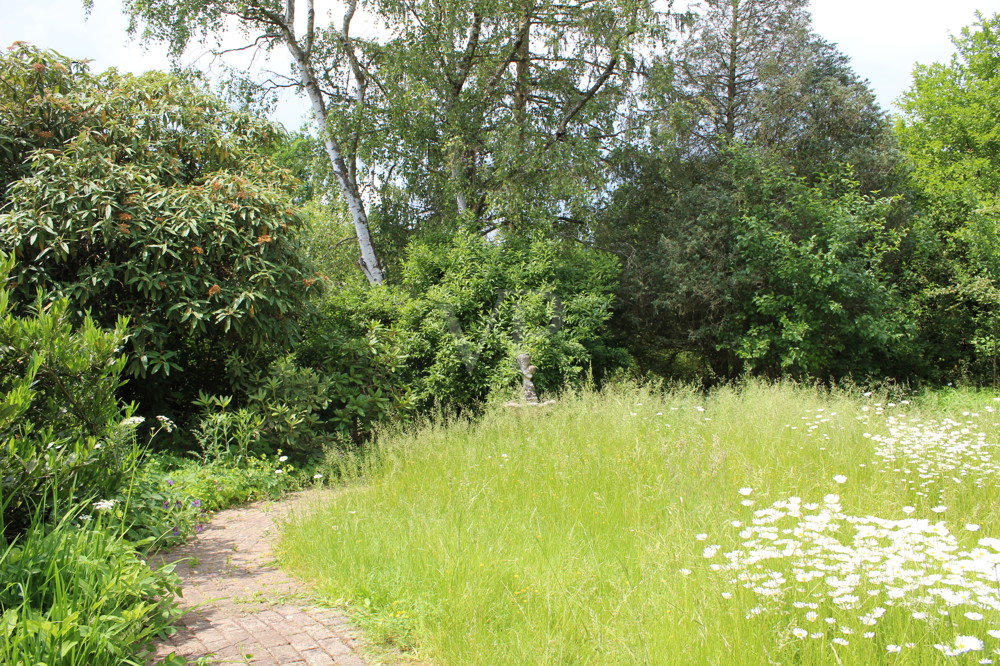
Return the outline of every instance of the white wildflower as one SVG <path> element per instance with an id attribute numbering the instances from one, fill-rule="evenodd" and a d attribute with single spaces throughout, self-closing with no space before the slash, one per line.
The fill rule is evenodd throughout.
<path id="1" fill-rule="evenodd" d="M 96 511 L 103 512 L 112 509 L 117 502 L 117 500 L 112 499 L 110 500 L 101 500 L 93 503 L 93 506 Z"/>
<path id="2" fill-rule="evenodd" d="M 984 645 L 983 641 L 977 637 L 966 635 L 961 635 L 956 637 L 955 644 L 956 653 L 959 654 L 970 651 L 981 650 L 983 649 Z"/>

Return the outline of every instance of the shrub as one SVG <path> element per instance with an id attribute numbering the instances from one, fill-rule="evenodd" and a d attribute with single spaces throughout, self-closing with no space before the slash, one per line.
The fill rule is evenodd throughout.
<path id="1" fill-rule="evenodd" d="M 445 241 L 412 243 L 399 285 L 363 290 L 346 288 L 325 298 L 320 318 L 306 327 L 304 340 L 296 353 L 301 362 L 335 379 L 331 410 L 339 428 L 349 426 L 354 434 L 375 420 L 405 417 L 417 408 L 441 407 L 457 409 L 476 408 L 493 395 L 507 396 L 521 381 L 515 356 L 526 351 L 540 370 L 535 381 L 540 391 L 554 391 L 592 371 L 598 377 L 627 360 L 625 353 L 609 344 L 605 324 L 610 315 L 611 293 L 619 265 L 612 256 L 552 237 L 510 234 L 491 240 L 469 233 L 460 233 Z"/>
<path id="2" fill-rule="evenodd" d="M 169 542 L 171 536 L 187 536 L 205 521 L 204 514 L 252 501 L 278 498 L 285 492 L 297 489 L 302 481 L 284 456 L 249 456 L 238 464 L 224 460 L 210 462 L 184 457 L 158 455 L 143 466 L 139 480 L 147 489 L 143 496 L 150 498 L 148 515 L 161 516 L 158 520 L 166 529 L 160 529 Z M 138 520 L 130 519 L 129 524 L 139 525 Z"/>
<path id="3" fill-rule="evenodd" d="M 412 299 L 400 315 L 400 327 L 408 332 L 407 362 L 414 379 L 416 399 L 423 404 L 474 405 L 487 399 L 493 393 L 508 394 L 521 380 L 516 355 L 527 352 L 540 370 L 534 381 L 540 391 L 554 391 L 591 370 L 598 376 L 626 360 L 623 352 L 610 346 L 605 324 L 611 313 L 612 292 L 619 263 L 610 255 L 583 246 L 544 236 L 505 235 L 492 241 L 473 234 L 459 234 L 445 244 L 414 244 L 404 267 L 403 287 Z"/>
<path id="4" fill-rule="evenodd" d="M 259 152 L 276 136 L 274 127 L 265 121 L 231 110 L 219 99 L 202 91 L 191 77 L 153 73 L 135 77 L 110 71 L 97 76 L 53 53 L 21 45 L 0 58 L 0 73 L 16 84 L 0 89 L 0 112 L 14 115 L 9 134 L 0 133 L 0 159 L 21 160 L 17 169 L 4 169 L 7 202 L 0 217 L 0 247 L 19 259 L 13 274 L 16 291 L 25 302 L 41 288 L 50 300 L 68 298 L 77 317 L 90 308 L 97 324 L 111 328 L 120 316 L 128 316 L 127 374 L 147 379 L 127 387 L 154 414 L 166 399 L 186 405 L 199 389 L 218 391 L 225 383 L 226 358 L 235 355 L 247 362 L 272 355 L 270 346 L 285 347 L 296 337 L 296 318 L 319 283 L 299 252 L 296 233 L 300 224 L 291 200 L 295 180 Z"/>
<path id="5" fill-rule="evenodd" d="M 330 437 L 325 419 L 325 411 L 329 407 L 332 395 L 336 391 L 335 378 L 296 364 L 291 356 L 286 356 L 271 364 L 266 374 L 258 379 L 257 386 L 249 395 L 249 406 L 260 419 L 261 427 L 260 433 L 262 445 L 258 453 L 268 454 L 283 451 L 302 457 L 320 453 L 323 445 Z"/>
<path id="6" fill-rule="evenodd" d="M 8 290 L 0 290 L 0 510 L 0 529 L 9 536 L 22 531 L 42 507 L 49 518 L 57 518 L 68 508 L 96 497 L 113 497 L 132 474 L 139 454 L 134 434 L 140 418 L 124 418 L 115 395 L 125 361 L 118 351 L 124 335 L 124 321 L 113 331 L 101 331 L 89 317 L 74 328 L 65 299 L 47 304 L 40 297 L 31 315 L 20 317 L 13 315 Z M 0 259 L 0 283 L 6 276 L 13 261 Z"/>
<path id="7" fill-rule="evenodd" d="M 668 376 L 709 382 L 731 380 L 746 372 L 775 376 L 786 374 L 823 378 L 909 376 L 913 369 L 912 325 L 901 311 L 906 307 L 900 265 L 905 260 L 908 230 L 899 223 L 901 205 L 897 198 L 865 193 L 851 174 L 851 166 L 827 164 L 827 173 L 798 174 L 760 148 L 738 144 L 718 155 L 680 160 L 654 159 L 639 161 L 614 196 L 599 230 L 599 242 L 627 258 L 613 326 L 645 369 Z"/>
<path id="8" fill-rule="evenodd" d="M 345 443 L 365 439 L 377 423 L 389 421 L 404 422 L 413 412 L 413 389 L 407 369 L 406 334 L 393 322 L 398 315 L 397 309 L 407 302 L 399 290 L 385 287 L 376 290 L 360 287 L 332 294 L 321 308 L 322 312 L 305 325 L 303 342 L 295 348 L 296 363 L 323 378 L 325 392 L 321 426 L 327 434 L 328 443 Z M 317 453 L 322 451 L 320 439 L 311 449 Z"/>
<path id="9" fill-rule="evenodd" d="M 789 374 L 800 377 L 841 378 L 851 375 L 870 378 L 905 372 L 903 360 L 910 348 L 911 328 L 902 312 L 904 303 L 888 266 L 904 234 L 890 228 L 887 219 L 894 200 L 861 195 L 857 184 L 844 171 L 821 176 L 814 185 L 771 169 L 764 183 L 765 203 L 739 221 L 735 245 L 743 266 L 743 275 L 753 295 L 743 311 L 743 332 L 729 340 L 750 371 L 775 376 Z"/>

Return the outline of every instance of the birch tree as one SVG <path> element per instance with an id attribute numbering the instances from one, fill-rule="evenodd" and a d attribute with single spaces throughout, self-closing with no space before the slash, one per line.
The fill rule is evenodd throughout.
<path id="1" fill-rule="evenodd" d="M 381 107 L 370 106 L 369 131 L 361 133 L 363 161 L 383 169 L 384 196 L 395 217 L 410 215 L 407 229 L 463 226 L 483 233 L 542 220 L 569 220 L 580 202 L 605 190 L 604 156 L 618 142 L 624 141 L 637 123 L 632 106 L 649 47 L 666 37 L 669 13 L 649 0 L 576 0 L 568 3 L 549 0 L 384 0 L 371 5 L 387 28 L 387 39 L 379 46 L 371 76 L 387 103 Z"/>
<path id="2" fill-rule="evenodd" d="M 317 26 L 315 0 L 123 0 L 123 6 L 131 21 L 129 31 L 136 34 L 141 27 L 143 39 L 168 43 L 172 56 L 180 56 L 193 40 L 205 42 L 214 38 L 217 47 L 225 31 L 237 28 L 251 40 L 248 47 L 267 49 L 283 47 L 287 50 L 297 71 L 298 82 L 309 101 L 323 146 L 354 224 L 360 252 L 359 264 L 370 284 L 382 284 L 384 275 L 371 235 L 367 210 L 358 178 L 357 154 L 349 150 L 354 138 L 336 133 L 333 129 L 327 91 L 323 87 L 322 75 L 327 64 L 316 57 L 319 52 L 336 51 L 347 68 L 345 75 L 350 79 L 354 105 L 362 108 L 367 102 L 368 81 L 361 63 L 359 49 L 351 31 L 358 0 L 348 0 L 340 25 L 335 28 Z"/>

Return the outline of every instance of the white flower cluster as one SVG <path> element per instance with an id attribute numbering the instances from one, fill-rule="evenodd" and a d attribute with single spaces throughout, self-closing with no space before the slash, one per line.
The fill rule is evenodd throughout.
<path id="1" fill-rule="evenodd" d="M 734 599 L 734 590 L 743 587 L 757 597 L 756 606 L 745 613 L 748 619 L 766 612 L 789 613 L 796 618 L 789 630 L 791 639 L 823 639 L 846 647 L 854 638 L 873 639 L 878 631 L 888 653 L 932 645 L 890 641 L 903 613 L 904 627 L 916 620 L 938 632 L 946 621 L 955 637 L 932 646 L 946 657 L 987 650 L 1000 655 L 1000 539 L 980 538 L 975 548 L 963 548 L 944 522 L 914 517 L 915 506 L 901 506 L 901 520 L 845 514 L 838 495 L 828 493 L 821 502 L 806 502 L 794 495 L 753 513 L 752 520 L 732 520 L 729 525 L 738 531 L 739 547 L 726 553 L 704 533 L 694 536 L 712 570 L 726 575 L 730 587 L 721 592 L 723 599 Z M 918 497 L 940 496 L 942 483 L 973 483 L 979 488 L 1000 478 L 1000 462 L 992 456 L 997 445 L 975 425 L 980 413 L 965 412 L 962 420 L 924 420 L 895 411 L 896 403 L 876 404 L 863 407 L 859 420 L 884 424 L 888 435 L 864 434 L 873 442 L 878 466 L 906 476 L 910 490 Z M 804 435 L 828 438 L 831 431 L 840 427 L 832 413 L 819 409 L 802 416 Z M 742 506 L 752 506 L 753 489 L 746 486 L 738 490 Z M 948 515 L 948 506 L 944 502 L 930 508 L 935 517 Z M 982 526 L 963 522 L 966 540 Z M 831 481 L 841 486 L 850 482 L 846 475 L 836 474 Z M 978 663 L 993 663 L 991 654 Z M 785 427 L 798 431 L 798 424 Z"/>
<path id="2" fill-rule="evenodd" d="M 804 626 L 817 626 L 819 609 L 838 616 L 854 615 L 865 627 L 875 627 L 891 607 L 939 609 L 936 614 L 948 615 L 950 609 L 972 621 L 984 620 L 983 610 L 1000 622 L 1000 597 L 995 574 L 1000 568 L 1000 539 L 981 538 L 978 548 L 964 551 L 944 523 L 914 518 L 890 520 L 873 516 L 854 516 L 843 512 L 838 495 L 828 494 L 821 503 L 805 503 L 798 497 L 790 497 L 755 512 L 750 525 L 740 527 L 741 548 L 720 554 L 718 544 L 703 548 L 704 558 L 725 560 L 711 564 L 711 569 L 732 574 L 727 583 L 751 590 L 762 599 L 747 617 L 787 607 L 791 597 L 792 607 L 803 611 Z M 975 649 L 973 637 L 961 636 L 953 646 L 935 646 L 947 655 Z M 838 634 L 832 631 L 828 637 L 845 646 L 852 629 L 843 626 Z M 824 633 L 798 629 L 792 632 L 795 637 L 823 637 Z M 911 618 L 929 623 L 928 612 L 914 612 Z M 826 617 L 824 621 L 832 625 L 838 618 Z"/>
<path id="3" fill-rule="evenodd" d="M 108 500 L 100 500 L 93 503 L 93 506 L 96 511 L 101 512 L 107 511 L 113 509 L 118 500 L 110 499 Z"/>
<path id="4" fill-rule="evenodd" d="M 910 478 L 910 489 L 920 494 L 944 480 L 959 483 L 968 478 L 979 487 L 994 481 L 1000 473 L 1000 465 L 993 457 L 994 443 L 988 442 L 986 433 L 974 431 L 978 413 L 968 413 L 964 423 L 949 419 L 937 421 L 894 415 L 886 417 L 889 435 L 866 434 L 875 444 L 875 452 L 889 468 Z"/>

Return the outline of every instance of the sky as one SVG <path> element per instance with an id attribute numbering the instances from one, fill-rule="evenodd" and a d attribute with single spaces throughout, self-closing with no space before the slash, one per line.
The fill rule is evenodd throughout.
<path id="1" fill-rule="evenodd" d="M 882 107 L 893 111 L 892 104 L 910 84 L 914 63 L 947 62 L 954 50 L 949 37 L 974 22 L 976 9 L 987 15 L 1000 12 L 1000 0 L 812 0 L 813 29 L 850 57 L 853 68 L 861 77 L 869 80 Z M 90 58 L 92 70 L 99 71 L 113 66 L 125 71 L 138 72 L 169 67 L 165 49 L 159 46 L 147 47 L 129 39 L 126 33 L 127 20 L 121 13 L 119 0 L 95 0 L 93 10 L 88 20 L 80 0 L 0 0 L 3 20 L 0 24 L 0 49 L 17 40 L 24 40 L 74 58 Z M 298 128 L 305 122 L 307 105 L 290 97 L 282 100 L 274 118 L 290 128 Z M 202 50 L 186 57 L 186 63 L 205 69 L 218 65 Z M 287 71 L 287 64 L 276 62 L 271 67 L 278 71 Z"/>

